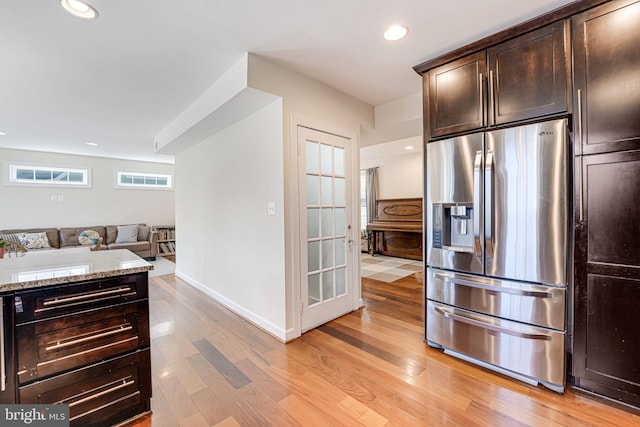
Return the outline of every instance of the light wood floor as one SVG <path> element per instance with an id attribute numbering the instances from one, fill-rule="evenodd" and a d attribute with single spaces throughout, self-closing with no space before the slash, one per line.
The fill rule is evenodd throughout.
<path id="1" fill-rule="evenodd" d="M 623 411 L 570 391 L 561 396 L 540 387 L 536 388 L 489 372 L 429 348 L 423 341 L 422 279 L 419 273 L 392 283 L 363 279 L 364 308 L 307 333 L 292 343 L 284 345 L 214 302 L 173 275 L 152 278 L 150 285 L 153 383 L 152 416 L 138 422 L 135 427 L 184 426 L 455 426 L 640 426 L 640 414 Z"/>

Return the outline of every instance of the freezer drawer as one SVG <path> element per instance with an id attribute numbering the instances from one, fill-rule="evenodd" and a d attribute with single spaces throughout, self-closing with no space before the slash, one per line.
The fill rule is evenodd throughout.
<path id="1" fill-rule="evenodd" d="M 431 342 L 481 361 L 533 378 L 545 383 L 563 386 L 565 377 L 565 333 L 558 331 L 523 324 L 491 317 L 427 300 L 427 340 Z"/>
<path id="2" fill-rule="evenodd" d="M 566 289 L 562 287 L 554 287 L 486 278 L 429 268 L 427 272 L 427 298 L 439 302 L 506 319 L 518 321 L 560 330 L 565 330 L 565 307 Z"/>

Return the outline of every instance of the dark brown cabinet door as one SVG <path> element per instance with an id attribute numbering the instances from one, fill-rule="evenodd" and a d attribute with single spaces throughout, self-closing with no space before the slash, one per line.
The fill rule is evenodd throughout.
<path id="1" fill-rule="evenodd" d="M 18 383 L 23 384 L 71 369 L 149 346 L 148 302 L 144 300 L 101 309 L 53 318 L 35 322 L 30 322 L 16 327 L 16 341 L 20 351 L 17 358 L 18 374 Z"/>
<path id="2" fill-rule="evenodd" d="M 489 67 L 489 96 L 488 100 L 490 125 L 497 125 L 560 113 L 567 111 L 568 60 L 567 35 L 565 21 L 560 21 L 490 48 L 487 52 Z"/>
<path id="3" fill-rule="evenodd" d="M 70 405 L 71 426 L 100 426 L 113 425 L 150 410 L 151 386 L 151 368 L 149 356 L 150 339 L 148 293 L 148 273 L 133 274 L 18 291 L 13 297 L 15 346 L 13 366 L 17 369 L 18 403 L 61 403 Z"/>
<path id="4" fill-rule="evenodd" d="M 42 404 L 60 403 L 70 405 L 70 423 L 71 427 L 108 426 L 115 425 L 148 410 L 148 405 L 151 394 L 150 350 L 146 349 L 123 356 L 68 372 L 42 381 L 38 381 L 19 389 L 20 402 Z"/>
<path id="5" fill-rule="evenodd" d="M 626 0 L 611 2 L 573 17 L 574 77 L 575 94 L 574 101 L 578 118 L 574 123 L 578 128 L 576 152 L 587 154 L 636 149 L 640 146 L 640 3 Z"/>
<path id="6" fill-rule="evenodd" d="M 432 138 L 478 129 L 487 126 L 499 125 L 562 113 L 567 111 L 569 49 L 567 23 L 560 21 L 491 47 L 486 51 L 482 51 L 430 70 L 427 85 L 425 80 L 425 93 L 427 97 L 424 104 L 428 109 L 430 134 Z"/>
<path id="7" fill-rule="evenodd" d="M 640 151 L 625 152 L 593 155 L 583 157 L 582 190 L 585 222 L 579 224 L 576 236 L 575 315 L 573 365 L 572 373 L 575 386 L 636 406 L 640 407 L 640 330 L 637 313 L 640 306 L 640 238 Z"/>
<path id="8" fill-rule="evenodd" d="M 575 302 L 582 308 L 577 312 L 576 329 L 587 331 L 586 335 L 575 337 L 576 345 L 580 344 L 584 352 L 574 355 L 574 374 L 576 386 L 640 408 L 640 350 L 637 313 L 634 309 L 640 304 L 640 280 L 594 274 L 589 274 L 586 285 L 577 296 L 581 298 Z"/>
<path id="9" fill-rule="evenodd" d="M 16 324 L 20 324 L 52 317 L 64 316 L 82 311 L 86 311 L 142 299 L 148 299 L 148 276 L 146 272 L 135 274 L 90 281 L 36 289 L 16 293 L 15 301 L 17 308 L 15 318 Z"/>
<path id="10" fill-rule="evenodd" d="M 0 309 L 1 321 L 0 326 L 1 330 L 0 337 L 0 342 L 1 350 L 0 358 L 2 362 L 0 367 L 4 370 L 0 372 L 0 404 L 16 404 L 16 385 L 15 364 L 14 359 L 16 351 L 15 350 L 13 320 L 13 299 L 12 295 L 0 295 Z"/>
<path id="11" fill-rule="evenodd" d="M 425 103 L 429 109 L 428 113 L 431 137 L 435 137 L 477 129 L 485 126 L 484 83 L 486 72 L 486 53 L 483 51 L 433 69 L 429 71 L 428 99 Z"/>

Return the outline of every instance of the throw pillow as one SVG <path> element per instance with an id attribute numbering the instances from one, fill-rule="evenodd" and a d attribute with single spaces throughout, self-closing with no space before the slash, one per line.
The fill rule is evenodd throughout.
<path id="1" fill-rule="evenodd" d="M 86 230 L 81 232 L 78 236 L 78 243 L 81 245 L 94 245 L 98 243 L 100 237 L 98 232 L 94 230 Z"/>
<path id="2" fill-rule="evenodd" d="M 49 248 L 51 247 L 49 241 L 47 237 L 46 232 L 42 232 L 38 233 L 16 233 L 20 243 L 28 249 L 34 249 Z"/>
<path id="3" fill-rule="evenodd" d="M 150 228 L 149 226 L 144 226 L 140 225 L 139 224 L 138 229 L 137 241 L 148 241 L 149 238 Z"/>
<path id="4" fill-rule="evenodd" d="M 137 241 L 138 229 L 138 225 L 134 224 L 135 225 L 129 225 L 117 226 L 117 235 L 115 243 L 131 243 Z"/>

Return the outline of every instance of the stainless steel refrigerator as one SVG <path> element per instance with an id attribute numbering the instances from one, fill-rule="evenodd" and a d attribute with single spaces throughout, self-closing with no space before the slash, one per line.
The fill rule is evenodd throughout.
<path id="1" fill-rule="evenodd" d="M 566 119 L 473 134 L 427 144 L 426 224 L 426 299 L 426 338 L 430 346 L 442 348 L 455 355 L 533 383 L 540 383 L 558 392 L 564 392 L 565 358 L 568 216 L 568 132 Z"/>

